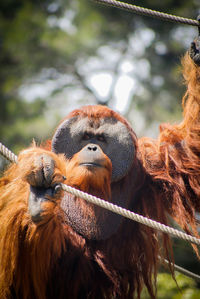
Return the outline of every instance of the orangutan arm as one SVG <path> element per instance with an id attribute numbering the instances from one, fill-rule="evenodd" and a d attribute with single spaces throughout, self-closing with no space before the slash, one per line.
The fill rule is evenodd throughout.
<path id="1" fill-rule="evenodd" d="M 157 188 L 164 204 L 168 211 L 173 217 L 186 231 L 190 232 L 189 224 L 193 231 L 197 235 L 195 220 L 195 211 L 200 212 L 200 60 L 199 49 L 194 48 L 193 43 L 193 54 L 186 53 L 182 61 L 183 67 L 183 74 L 186 82 L 187 88 L 186 94 L 183 98 L 183 120 L 179 125 L 162 124 L 160 127 L 160 134 L 157 140 L 153 140 L 149 138 L 143 138 L 139 140 L 139 147 L 144 167 L 151 178 L 153 187 Z"/>
<path id="2" fill-rule="evenodd" d="M 12 285 L 15 286 L 16 294 L 20 294 L 19 298 L 45 298 L 47 273 L 49 271 L 52 260 L 59 256 L 64 246 L 64 238 L 58 219 L 56 210 L 58 201 L 60 197 L 60 192 L 56 193 L 54 185 L 64 180 L 63 175 L 65 175 L 65 159 L 55 154 L 37 147 L 33 147 L 23 151 L 18 155 L 18 164 L 12 164 L 6 172 L 4 176 L 0 181 L 0 266 L 0 298 L 10 298 L 10 289 Z M 32 200 L 36 199 L 37 191 L 42 192 L 41 205 L 39 212 L 35 211 L 38 205 L 35 205 L 33 210 L 30 206 L 30 197 L 32 194 Z M 48 253 L 53 253 L 50 260 Z M 33 191 L 34 187 L 36 192 Z"/>
<path id="3" fill-rule="evenodd" d="M 63 181 L 63 177 L 66 173 L 66 162 L 65 158 L 61 155 L 57 155 L 50 151 L 48 151 L 38 147 L 32 147 L 22 151 L 19 155 L 17 164 L 12 164 L 5 173 L 5 174 L 0 180 L 0 186 L 2 186 L 12 182 L 14 180 L 16 181 L 21 180 L 28 183 L 33 186 L 38 187 L 48 187 L 56 182 Z"/>
<path id="4" fill-rule="evenodd" d="M 37 147 L 33 147 L 22 151 L 19 155 L 17 164 L 12 164 L 9 168 L 5 173 L 4 177 L 0 178 L 0 195 L 1 199 L 0 204 L 0 212 L 3 207 L 11 205 L 16 205 L 16 200 L 26 208 L 29 203 L 33 198 L 29 196 L 39 188 L 44 194 L 45 197 L 46 191 L 51 189 L 52 192 L 47 192 L 49 196 L 54 197 L 58 197 L 54 189 L 57 184 L 64 181 L 66 172 L 66 162 L 65 158 L 61 155 L 59 156 L 49 151 Z"/>
<path id="5" fill-rule="evenodd" d="M 190 50 L 184 57 L 182 61 L 183 69 L 183 75 L 185 79 L 187 86 L 187 91 L 183 99 L 183 106 L 184 112 L 183 110 L 184 119 L 180 127 L 184 132 L 187 144 L 191 142 L 191 138 L 199 143 L 197 144 L 200 145 L 200 41 L 197 40 L 196 42 L 192 43 Z"/>

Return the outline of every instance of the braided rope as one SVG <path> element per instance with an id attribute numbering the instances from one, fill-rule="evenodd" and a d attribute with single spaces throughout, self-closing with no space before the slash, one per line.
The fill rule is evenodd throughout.
<path id="1" fill-rule="evenodd" d="M 173 228 L 160 223 L 156 221 L 135 213 L 126 209 L 99 198 L 96 197 L 67 185 L 63 184 L 61 184 L 62 189 L 65 191 L 82 198 L 89 202 L 104 208 L 111 211 L 124 217 L 146 225 L 150 227 L 158 230 L 164 233 L 166 233 L 178 238 L 189 241 L 197 245 L 200 245 L 200 239 L 192 236 Z M 9 150 L 1 143 L 0 144 L 0 153 L 11 162 L 17 162 L 17 156 Z"/>
<path id="2" fill-rule="evenodd" d="M 82 198 L 94 204 L 98 205 L 122 216 L 149 226 L 170 234 L 174 236 L 182 239 L 187 240 L 198 245 L 200 244 L 200 239 L 198 239 L 189 235 L 167 226 L 142 216 L 113 204 L 101 199 L 81 191 L 71 187 L 64 184 L 61 184 L 63 190 L 70 193 L 74 195 Z M 0 142 L 0 154 L 4 157 L 11 162 L 17 163 L 17 156 L 8 149 Z M 200 281 L 200 276 L 185 269 L 175 264 L 174 265 L 174 269 L 196 280 Z M 159 259 L 166 264 L 170 263 L 165 259 Z"/>
<path id="3" fill-rule="evenodd" d="M 200 239 L 197 238 L 192 236 L 173 228 L 160 223 L 156 221 L 135 213 L 126 209 L 116 205 L 104 200 L 91 195 L 84 192 L 71 187 L 64 184 L 61 184 L 63 190 L 72 194 L 76 196 L 84 199 L 89 202 L 104 208 L 111 211 L 124 217 L 146 225 L 150 227 L 158 230 L 164 233 L 166 233 L 178 238 L 189 241 L 197 245 L 200 245 Z"/>
<path id="4" fill-rule="evenodd" d="M 1 155 L 9 161 L 12 162 L 17 163 L 17 156 L 7 148 L 0 142 L 0 151 Z"/>
<path id="5" fill-rule="evenodd" d="M 186 18 L 173 15 L 157 11 L 149 9 L 134 5 L 126 3 L 120 1 L 112 0 L 92 0 L 94 1 L 108 6 L 112 6 L 129 11 L 134 12 L 137 14 L 149 16 L 165 20 L 173 22 L 185 24 L 195 26 L 200 26 L 200 23 L 196 20 Z"/>

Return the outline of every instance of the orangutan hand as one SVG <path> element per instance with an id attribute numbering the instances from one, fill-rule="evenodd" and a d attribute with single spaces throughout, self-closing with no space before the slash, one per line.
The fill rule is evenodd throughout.
<path id="1" fill-rule="evenodd" d="M 200 66 L 200 37 L 195 40 L 195 41 L 191 43 L 191 48 L 190 46 L 189 52 L 190 56 L 196 65 Z"/>

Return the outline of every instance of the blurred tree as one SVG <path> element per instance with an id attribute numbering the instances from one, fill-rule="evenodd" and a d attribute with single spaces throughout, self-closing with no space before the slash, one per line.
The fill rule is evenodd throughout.
<path id="1" fill-rule="evenodd" d="M 0 141 L 17 153 L 19 149 L 30 144 L 32 139 L 36 138 L 41 141 L 47 137 L 58 120 L 77 105 L 91 103 L 102 103 L 119 110 L 127 116 L 138 134 L 152 134 L 161 121 L 175 121 L 181 117 L 180 101 L 185 88 L 181 85 L 180 71 L 178 66 L 180 58 L 197 34 L 196 28 L 184 25 L 174 24 L 159 20 L 133 14 L 116 8 L 106 7 L 89 0 L 0 0 Z M 149 8 L 190 18 L 196 18 L 199 12 L 199 0 L 167 0 L 163 1 L 155 0 L 135 0 L 134 4 Z M 179 262 L 194 270 L 195 261 L 192 262 L 178 251 Z M 100 79 L 102 83 L 98 86 Z M 132 3 L 131 0 L 125 2 Z"/>
<path id="2" fill-rule="evenodd" d="M 40 40 L 45 29 L 46 16 L 49 14 L 45 8 L 45 1 L 28 1 L 2 0 L 0 3 L 0 99 L 0 132 L 1 140 L 9 146 L 17 144 L 19 148 L 30 142 L 30 136 L 33 137 L 35 133 L 31 126 L 40 119 L 42 112 L 45 107 L 45 102 L 40 100 L 30 103 L 28 103 L 21 98 L 18 93 L 18 89 L 25 79 L 32 77 L 40 71 L 42 67 L 47 66 L 50 60 L 50 56 L 46 54 L 46 60 L 44 53 L 47 50 Z M 53 55 L 53 50 L 51 54 Z"/>
<path id="3" fill-rule="evenodd" d="M 0 77 L 0 138 L 7 146 L 11 146 L 16 151 L 28 143 L 35 136 L 42 140 L 49 130 L 54 125 L 55 119 L 50 117 L 49 124 L 44 117 L 44 113 L 55 108 L 64 106 L 63 99 L 59 102 L 59 95 L 63 89 L 65 93 L 65 101 L 69 101 L 69 107 L 73 106 L 73 96 L 87 99 L 81 102 L 104 103 L 116 108 L 116 85 L 123 74 L 123 63 L 127 61 L 133 65 L 133 71 L 128 71 L 128 76 L 134 78 L 134 87 L 128 101 L 122 95 L 121 102 L 126 101 L 125 108 L 122 112 L 127 114 L 130 120 L 136 119 L 134 126 L 141 132 L 139 123 L 143 120 L 144 124 L 143 129 L 151 124 L 155 119 L 159 122 L 164 120 L 177 118 L 182 90 L 177 71 L 178 58 L 183 52 L 184 47 L 189 46 L 184 37 L 189 35 L 189 41 L 193 39 L 195 28 L 191 35 L 191 28 L 167 23 L 162 21 L 136 15 L 114 8 L 104 7 L 89 0 L 62 1 L 2 0 L 0 4 Z M 181 1 L 169 0 L 162 3 L 158 1 L 153 2 L 146 0 L 133 3 L 188 17 L 197 16 L 197 1 Z M 101 97 L 89 80 L 94 73 L 108 73 L 112 78 L 106 96 Z M 39 95 L 27 100 L 24 95 L 24 90 L 34 93 L 34 84 L 39 84 L 48 89 L 46 85 L 47 81 L 52 86 L 46 96 L 53 95 L 52 100 L 47 101 Z M 145 122 L 140 113 L 145 114 Z M 71 91 L 76 90 L 76 96 Z M 140 117 L 136 117 L 139 110 Z M 23 84 L 23 88 L 19 88 Z"/>

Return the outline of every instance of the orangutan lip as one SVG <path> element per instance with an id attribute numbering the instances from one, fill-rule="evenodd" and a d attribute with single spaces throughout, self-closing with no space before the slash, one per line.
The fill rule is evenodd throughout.
<path id="1" fill-rule="evenodd" d="M 102 165 L 96 163 L 90 162 L 86 162 L 78 164 L 81 166 L 92 167 L 102 167 Z"/>

